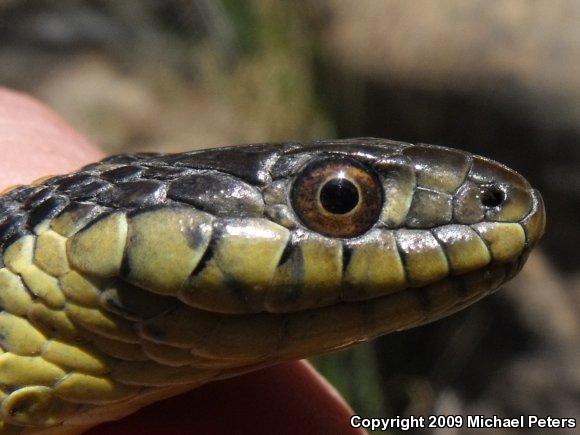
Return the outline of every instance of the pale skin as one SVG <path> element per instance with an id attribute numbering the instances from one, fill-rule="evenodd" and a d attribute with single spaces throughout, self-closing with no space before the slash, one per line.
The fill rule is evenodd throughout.
<path id="1" fill-rule="evenodd" d="M 360 434 L 365 432 L 349 427 L 349 420 L 353 412 L 348 405 L 332 386 L 305 361 L 294 361 L 231 379 L 209 384 L 191 392 L 148 407 L 118 422 L 110 423 L 95 429 L 93 433 L 103 434 L 126 433 L 189 433 L 214 435 L 236 433 L 268 434 L 323 433 Z M 103 153 L 52 111 L 32 98 L 6 89 L 0 89 L 0 191 L 14 184 L 27 184 L 36 179 L 47 175 L 67 173 L 103 157 Z"/>

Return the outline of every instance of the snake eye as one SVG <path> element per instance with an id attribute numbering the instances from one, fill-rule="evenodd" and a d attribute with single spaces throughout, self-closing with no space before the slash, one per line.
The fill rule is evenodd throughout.
<path id="1" fill-rule="evenodd" d="M 500 206 L 504 202 L 505 198 L 505 193 L 499 186 L 495 185 L 489 185 L 481 187 L 481 193 L 480 200 L 483 206 L 489 208 L 494 208 Z"/>
<path id="2" fill-rule="evenodd" d="M 312 230 L 328 236 L 345 238 L 358 236 L 370 229 L 378 219 L 382 204 L 382 189 L 376 174 L 362 164 L 355 160 L 340 156 L 315 161 L 307 166 L 298 176 L 293 185 L 290 198 L 294 210 L 304 225 Z"/>

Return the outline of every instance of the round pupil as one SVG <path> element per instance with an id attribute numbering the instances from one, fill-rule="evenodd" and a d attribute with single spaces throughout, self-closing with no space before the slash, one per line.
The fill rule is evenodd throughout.
<path id="1" fill-rule="evenodd" d="M 359 199 L 359 194 L 355 185 L 347 179 L 341 178 L 335 178 L 326 182 L 323 186 L 320 192 L 320 201 L 325 210 L 334 214 L 346 214 L 357 206 Z"/>

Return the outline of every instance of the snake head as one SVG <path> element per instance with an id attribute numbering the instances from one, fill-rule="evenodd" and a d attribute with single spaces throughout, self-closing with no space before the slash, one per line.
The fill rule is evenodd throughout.
<path id="1" fill-rule="evenodd" d="M 232 360 L 236 364 L 302 357 L 340 347 L 386 333 L 426 323 L 455 312 L 495 290 L 518 272 L 544 231 L 545 214 L 541 197 L 520 174 L 498 163 L 462 151 L 429 145 L 413 145 L 375 139 L 352 140 L 301 144 L 262 145 L 211 151 L 209 156 L 201 154 L 171 157 L 187 167 L 214 169 L 176 180 L 168 189 L 169 198 L 197 206 L 181 209 L 179 222 L 189 222 L 189 250 L 170 257 L 170 248 L 159 257 L 173 264 L 183 258 L 190 259 L 183 275 L 168 291 L 183 303 L 177 311 L 144 323 L 143 333 L 152 340 L 158 340 L 151 331 L 175 329 L 174 335 L 183 335 L 184 328 L 197 338 L 194 346 L 203 358 Z M 143 265 L 128 270 L 157 271 L 154 278 L 160 284 L 172 281 L 149 265 L 168 231 L 164 226 L 170 217 L 154 218 L 154 214 L 175 212 L 153 210 L 152 219 L 134 231 L 134 240 L 153 239 L 143 251 Z M 155 291 L 160 290 L 135 274 L 124 277 L 134 284 Z M 135 247 L 129 242 L 128 260 Z M 150 234 L 162 222 L 155 238 Z"/>
<path id="2" fill-rule="evenodd" d="M 545 218 L 541 196 L 521 175 L 493 161 L 454 149 L 373 139 L 243 146 L 169 155 L 145 154 L 114 156 L 70 174 L 13 189 L 0 198 L 1 295 L 0 332 L 0 382 L 3 386 L 2 424 L 13 426 L 51 426 L 63 423 L 81 428 L 125 415 L 146 404 L 208 382 L 292 358 L 301 358 L 351 345 L 387 333 L 420 325 L 450 314 L 484 297 L 516 274 L 544 232 Z"/>

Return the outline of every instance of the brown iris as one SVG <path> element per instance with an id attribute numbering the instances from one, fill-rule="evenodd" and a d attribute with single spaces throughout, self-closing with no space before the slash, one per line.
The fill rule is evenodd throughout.
<path id="1" fill-rule="evenodd" d="M 292 187 L 291 196 L 292 206 L 304 225 L 312 230 L 328 236 L 346 238 L 358 236 L 369 230 L 378 219 L 382 204 L 382 190 L 378 177 L 372 170 L 356 160 L 341 156 L 334 156 L 314 161 L 310 164 L 299 174 Z"/>

